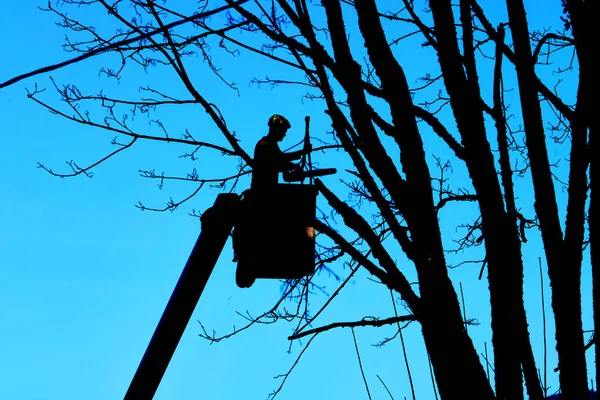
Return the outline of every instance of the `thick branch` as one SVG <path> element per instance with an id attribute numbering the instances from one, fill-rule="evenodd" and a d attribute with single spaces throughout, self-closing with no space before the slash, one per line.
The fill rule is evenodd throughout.
<path id="1" fill-rule="evenodd" d="M 456 156 L 460 159 L 464 161 L 466 156 L 464 147 L 455 139 L 441 122 L 441 121 L 428 111 L 418 106 L 414 106 L 413 109 L 416 117 L 420 118 L 430 126 L 434 131 L 454 152 Z"/>
<path id="2" fill-rule="evenodd" d="M 471 0 L 471 6 L 474 13 L 482 24 L 488 35 L 495 41 L 497 45 L 501 46 L 503 53 L 512 63 L 516 65 L 517 59 L 513 50 L 504 43 L 500 38 L 499 34 L 487 18 L 476 0 Z M 568 106 L 541 81 L 537 75 L 533 74 L 528 76 L 536 86 L 538 91 L 567 119 L 572 120 L 574 111 Z"/>
<path id="3" fill-rule="evenodd" d="M 314 223 L 316 229 L 332 239 L 340 248 L 343 251 L 349 255 L 361 265 L 370 273 L 376 277 L 389 288 L 398 292 L 406 302 L 413 312 L 413 314 L 418 315 L 420 299 L 414 292 L 403 274 L 396 269 L 397 273 L 387 273 L 378 267 L 364 255 L 353 246 L 332 228 L 317 219 Z"/>

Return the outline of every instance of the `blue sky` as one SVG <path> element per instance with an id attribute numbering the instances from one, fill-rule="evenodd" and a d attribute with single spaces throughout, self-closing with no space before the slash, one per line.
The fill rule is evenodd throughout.
<path id="1" fill-rule="evenodd" d="M 149 206 L 162 206 L 171 197 L 179 200 L 195 189 L 188 184 L 167 183 L 161 191 L 155 181 L 139 178 L 138 169 L 154 169 L 170 174 L 184 174 L 194 168 L 209 178 L 235 169 L 236 163 L 206 152 L 195 164 L 177 157 L 188 149 L 180 145 L 144 142 L 96 168 L 93 177 L 57 178 L 36 167 L 39 162 L 60 173 L 69 170 L 65 162 L 72 159 L 84 166 L 110 152 L 112 135 L 79 126 L 52 115 L 26 98 L 25 88 L 32 88 L 36 81 L 41 87 L 52 88 L 47 74 L 0 90 L 0 170 L 5 172 L 0 207 L 0 317 L 4 323 L 0 333 L 0 400 L 115 399 L 123 397 L 199 232 L 199 221 L 187 214 L 193 209 L 202 211 L 211 205 L 220 191 L 207 189 L 173 213 L 142 212 L 134 206 L 140 201 Z M 155 399 L 234 398 L 261 399 L 278 386 L 275 376 L 286 372 L 307 341 L 292 344 L 289 355 L 287 337 L 296 325 L 284 323 L 255 327 L 214 345 L 198 337 L 200 319 L 206 328 L 224 335 L 245 322 L 236 312 L 257 315 L 270 308 L 281 296 L 280 282 L 260 281 L 245 291 L 235 285 L 231 250 L 229 242 L 204 292 L 159 389 Z M 248 84 L 253 77 L 285 78 L 289 73 L 244 53 L 233 62 L 218 58 L 226 76 L 232 76 L 240 90 L 240 96 L 212 78 L 200 79 L 198 87 L 218 105 L 248 153 L 265 132 L 267 117 L 276 112 L 287 116 L 293 124 L 283 147 L 296 143 L 303 136 L 303 116 L 312 115 L 312 136 L 326 138 L 329 124 L 319 104 L 300 99 L 304 88 L 273 89 Z M 350 330 L 342 329 L 317 336 L 277 397 L 283 399 L 367 399 Z M 55 27 L 53 17 L 36 9 L 45 2 L 11 2 L 0 17 L 4 56 L 0 69 L 0 81 L 68 57 L 60 48 L 65 34 Z M 393 333 L 393 327 L 357 329 L 356 334 L 373 399 L 389 398 L 377 375 L 383 380 L 396 399 L 411 398 L 399 340 L 394 340 L 382 348 L 371 346 Z M 59 83 L 75 83 L 92 92 L 103 89 L 133 96 L 138 95 L 137 87 L 151 84 L 183 94 L 180 82 L 166 69 L 127 72 L 120 83 L 111 82 L 97 75 L 103 61 L 91 60 L 50 74 Z M 389 292 L 360 272 L 315 324 L 356 320 L 369 315 L 386 317 L 394 315 Z M 477 280 L 478 266 L 451 270 L 452 280 L 464 283 L 467 315 L 478 319 L 482 325 L 470 328 L 475 345 L 482 352 L 486 341 L 491 356 L 487 282 Z M 544 254 L 534 233 L 525 249 L 526 303 L 538 365 L 542 368 L 540 295 L 537 259 Z M 199 108 L 164 109 L 158 116 L 177 136 L 185 131 L 219 141 L 218 133 Z M 418 399 L 434 398 L 418 326 L 412 324 L 404 333 Z M 529 17 L 535 27 L 555 8 L 529 0 Z M 557 389 L 556 359 L 552 351 L 553 323 L 548 319 L 549 383 Z M 452 230 L 457 217 L 474 211 L 467 206 L 458 206 L 442 216 L 444 230 Z M 588 264 L 584 268 L 584 327 L 591 329 Z M 324 167 L 344 165 L 342 154 L 314 155 L 314 160 Z M 156 126 L 142 115 L 134 122 L 140 130 L 156 133 Z M 318 279 L 330 294 L 336 289 L 336 281 L 323 274 Z M 414 79 L 427 64 L 414 63 L 407 73 Z M 524 209 L 531 208 L 525 179 L 522 193 Z M 328 297 L 322 294 L 313 296 L 315 311 Z M 339 188 L 342 176 L 326 178 L 333 187 Z M 349 270 L 339 263 L 334 271 L 344 278 Z M 199 75 L 201 60 L 190 60 Z M 548 287 L 545 312 L 551 313 Z M 241 181 L 238 193 L 248 186 L 247 180 Z M 504 10 L 498 8 L 494 17 L 500 19 Z M 57 98 L 48 90 L 49 102 Z"/>

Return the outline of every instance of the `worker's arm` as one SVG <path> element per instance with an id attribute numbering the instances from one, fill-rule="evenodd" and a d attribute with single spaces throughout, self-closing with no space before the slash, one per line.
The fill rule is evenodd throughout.
<path id="1" fill-rule="evenodd" d="M 278 166 L 279 171 L 282 172 L 294 171 L 300 169 L 301 169 L 300 165 L 291 161 L 292 160 L 300 159 L 303 155 L 307 153 L 307 149 L 290 153 L 281 153 L 280 162 Z"/>
<path id="2" fill-rule="evenodd" d="M 294 160 L 299 159 L 306 154 L 310 153 L 312 150 L 312 145 L 308 144 L 306 145 L 302 148 L 304 149 L 293 152 L 286 153 L 282 153 L 285 158 L 286 161 L 290 161 Z"/>
<path id="3" fill-rule="evenodd" d="M 298 151 L 287 153 L 283 153 L 283 155 L 286 161 L 290 161 L 299 159 L 305 154 L 307 154 L 308 153 L 304 150 L 300 150 Z"/>

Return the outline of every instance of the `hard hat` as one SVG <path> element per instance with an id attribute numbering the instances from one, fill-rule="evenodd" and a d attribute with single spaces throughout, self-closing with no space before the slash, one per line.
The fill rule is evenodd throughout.
<path id="1" fill-rule="evenodd" d="M 290 129 L 291 125 L 288 120 L 284 117 L 278 114 L 274 114 L 269 118 L 268 123 L 269 128 L 273 127 L 278 128 Z"/>

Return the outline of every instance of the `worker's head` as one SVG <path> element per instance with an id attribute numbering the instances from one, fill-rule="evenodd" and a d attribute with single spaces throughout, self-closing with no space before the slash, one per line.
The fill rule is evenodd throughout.
<path id="1" fill-rule="evenodd" d="M 268 135 L 274 138 L 275 140 L 280 141 L 285 137 L 287 131 L 291 126 L 288 120 L 284 117 L 278 114 L 274 114 L 269 118 L 268 123 L 269 131 Z"/>

